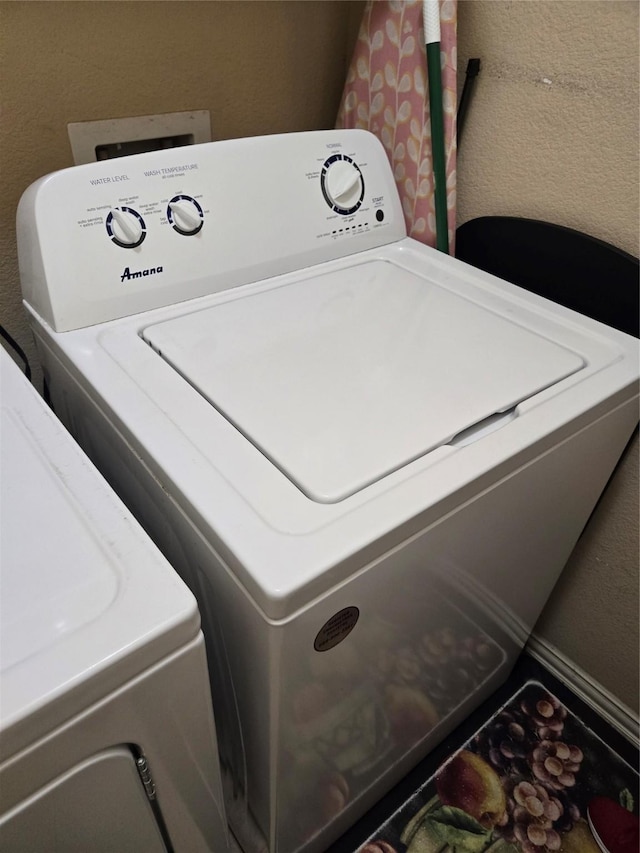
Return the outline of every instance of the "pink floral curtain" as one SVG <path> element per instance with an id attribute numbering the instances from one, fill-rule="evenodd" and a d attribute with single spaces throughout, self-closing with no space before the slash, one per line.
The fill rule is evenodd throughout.
<path id="1" fill-rule="evenodd" d="M 421 0 L 368 0 L 348 74 L 336 124 L 340 128 L 364 128 L 376 134 L 386 149 L 396 179 L 409 235 L 433 247 L 436 243 L 436 233 L 431 145 L 430 116 Z M 455 125 L 456 103 L 456 0 L 440 0 L 442 78 L 445 139 L 449 244 L 452 253 L 455 228 L 456 182 L 456 142 Z"/>

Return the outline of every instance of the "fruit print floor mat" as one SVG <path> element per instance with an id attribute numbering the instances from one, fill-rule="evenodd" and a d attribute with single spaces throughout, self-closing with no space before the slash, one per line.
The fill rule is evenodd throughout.
<path id="1" fill-rule="evenodd" d="M 452 735 L 331 849 L 330 853 L 537 853 L 639 853 L 638 800 L 639 796 L 638 749 L 535 661 L 524 655 L 506 685 Z"/>

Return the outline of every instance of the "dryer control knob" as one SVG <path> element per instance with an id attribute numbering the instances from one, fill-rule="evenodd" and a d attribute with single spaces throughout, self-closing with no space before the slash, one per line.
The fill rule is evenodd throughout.
<path id="1" fill-rule="evenodd" d="M 142 243 L 146 235 L 146 224 L 138 212 L 131 208 L 123 207 L 115 207 L 111 209 L 106 219 L 106 228 L 109 236 L 115 244 L 125 248 L 135 248 Z"/>
<path id="2" fill-rule="evenodd" d="M 325 162 L 321 175 L 321 186 L 326 201 L 332 209 L 341 214 L 349 214 L 355 212 L 361 205 L 364 195 L 364 183 L 362 174 L 359 168 L 352 159 L 344 155 L 336 154 Z"/>
<path id="3" fill-rule="evenodd" d="M 182 195 L 178 195 L 171 199 L 168 204 L 167 213 L 167 219 L 173 227 L 175 231 L 184 236 L 191 236 L 197 234 L 202 229 L 204 222 L 204 216 L 203 211 L 198 202 L 190 196 Z"/>

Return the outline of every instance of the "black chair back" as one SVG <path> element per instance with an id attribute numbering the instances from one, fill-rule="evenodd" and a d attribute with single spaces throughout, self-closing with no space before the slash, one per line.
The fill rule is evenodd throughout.
<path id="1" fill-rule="evenodd" d="M 640 337 L 640 280 L 638 259 L 612 245 L 572 229 L 542 221 L 512 217 L 494 216 L 472 219 L 458 228 L 456 234 L 456 257 L 478 268 L 636 337 Z"/>

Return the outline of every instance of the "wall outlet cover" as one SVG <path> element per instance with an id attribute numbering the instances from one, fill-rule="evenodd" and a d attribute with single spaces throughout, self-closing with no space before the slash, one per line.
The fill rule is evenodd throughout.
<path id="1" fill-rule="evenodd" d="M 67 126 L 74 162 L 77 165 L 148 150 L 154 150 L 188 144 L 195 144 L 212 141 L 209 110 L 199 110 L 153 115 L 69 123 Z"/>

